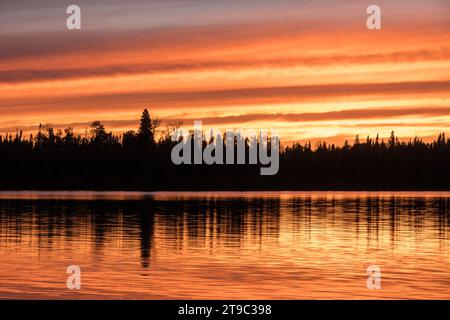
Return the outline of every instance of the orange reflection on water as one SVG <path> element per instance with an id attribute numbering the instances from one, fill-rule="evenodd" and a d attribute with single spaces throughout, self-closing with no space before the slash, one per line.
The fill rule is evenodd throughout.
<path id="1" fill-rule="evenodd" d="M 199 299 L 212 299 L 395 298 L 450 298 L 449 206 L 450 193 L 277 192 L 249 193 L 176 193 L 20 192 L 2 192 L 0 196 L 0 298 L 44 298 Z M 82 272 L 81 291 L 66 290 L 66 267 L 73 264 L 79 265 Z M 382 272 L 381 290 L 369 290 L 366 286 L 368 265 L 380 265 Z"/>

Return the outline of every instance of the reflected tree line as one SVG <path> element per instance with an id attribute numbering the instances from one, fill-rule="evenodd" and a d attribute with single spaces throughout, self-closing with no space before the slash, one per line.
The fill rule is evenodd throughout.
<path id="1" fill-rule="evenodd" d="M 315 234 L 311 229 L 332 232 L 334 239 L 361 240 L 369 246 L 385 242 L 387 236 L 391 246 L 402 246 L 402 238 L 409 234 L 424 241 L 432 235 L 442 251 L 448 245 L 450 220 L 450 198 L 415 198 L 377 197 L 338 199 L 303 197 L 290 199 L 270 198 L 211 198 L 189 199 L 182 201 L 161 200 L 150 198 L 138 201 L 130 201 L 24 200 L 0 200 L 0 242 L 7 247 L 25 244 L 35 246 L 38 251 L 52 249 L 53 243 L 59 247 L 64 243 L 67 250 L 78 250 L 76 243 L 88 243 L 94 255 L 100 257 L 114 248 L 134 249 L 139 252 L 142 267 L 150 267 L 152 259 L 159 253 L 180 252 L 187 248 L 202 248 L 207 251 L 222 247 L 235 251 L 258 243 L 262 251 L 279 241 L 282 232 L 293 235 L 293 243 L 300 246 L 314 238 Z"/>
<path id="2" fill-rule="evenodd" d="M 428 143 L 417 137 L 408 141 L 400 141 L 393 132 L 388 140 L 368 137 L 362 141 L 357 135 L 353 143 L 346 142 L 341 146 L 322 142 L 313 148 L 310 143 L 285 146 L 280 149 L 280 168 L 278 174 L 271 176 L 260 176 L 260 165 L 243 164 L 227 165 L 174 165 L 171 160 L 171 150 L 177 142 L 171 141 L 171 135 L 181 124 L 170 124 L 165 130 L 157 131 L 161 121 L 151 118 L 148 111 L 144 110 L 137 132 L 131 130 L 117 136 L 108 131 L 100 121 L 94 121 L 84 135 L 78 135 L 70 128 L 58 130 L 42 125 L 36 134 L 26 137 L 21 133 L 0 135 L 0 166 L 3 170 L 0 179 L 0 189 L 47 189 L 168 190 L 251 190 L 288 189 L 292 190 L 311 189 L 317 190 L 330 189 L 362 189 L 366 190 L 385 189 L 450 189 L 450 141 L 442 132 L 436 140 Z M 246 139 L 246 158 L 248 159 L 249 143 Z"/>

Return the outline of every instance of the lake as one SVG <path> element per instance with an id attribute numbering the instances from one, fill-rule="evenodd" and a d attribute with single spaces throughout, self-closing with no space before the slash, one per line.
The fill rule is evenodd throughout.
<path id="1" fill-rule="evenodd" d="M 107 299 L 381 299 L 450 299 L 450 193 L 444 192 L 152 192 L 0 192 L 0 298 Z M 79 266 L 81 271 L 81 287 L 78 291 L 66 288 L 67 267 L 71 265 Z M 381 269 L 381 289 L 367 289 L 368 269 L 373 264 Z"/>

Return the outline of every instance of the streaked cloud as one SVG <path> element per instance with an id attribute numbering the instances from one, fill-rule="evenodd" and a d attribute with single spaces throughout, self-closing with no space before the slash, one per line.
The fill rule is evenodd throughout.
<path id="1" fill-rule="evenodd" d="M 450 60 L 450 50 L 446 48 L 439 50 L 424 50 L 392 52 L 381 54 L 337 55 L 318 56 L 284 57 L 261 59 L 256 58 L 249 60 L 209 60 L 185 61 L 181 60 L 168 63 L 161 62 L 152 64 L 146 64 L 98 66 L 83 68 L 43 69 L 20 69 L 0 71 L 0 82 L 8 82 L 10 83 L 32 81 L 44 81 L 77 78 L 100 77 L 116 76 L 132 74 L 151 74 L 193 71 L 221 70 L 225 69 L 229 70 L 247 68 L 288 68 L 296 66 L 313 66 L 359 64 L 366 64 L 416 62 Z"/>

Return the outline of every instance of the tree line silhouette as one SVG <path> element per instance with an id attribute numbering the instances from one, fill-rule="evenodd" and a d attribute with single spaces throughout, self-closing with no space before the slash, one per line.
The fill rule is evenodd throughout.
<path id="1" fill-rule="evenodd" d="M 303 144 L 297 143 L 280 149 L 280 167 L 277 176 L 260 176 L 260 164 L 208 165 L 174 165 L 171 160 L 171 150 L 177 142 L 171 141 L 171 135 L 181 124 L 174 123 L 168 126 L 157 139 L 156 134 L 160 121 L 150 118 L 150 113 L 145 109 L 142 115 L 138 131 L 128 131 L 120 135 L 108 132 L 100 121 L 90 123 L 90 131 L 83 136 L 75 134 L 73 129 L 56 130 L 47 126 L 40 126 L 37 134 L 24 137 L 22 133 L 0 135 L 0 189 L 81 189 L 128 190 L 305 190 L 309 189 L 322 190 L 346 189 L 351 190 L 450 190 L 450 141 L 443 132 L 432 142 L 428 143 L 417 137 L 408 141 L 399 141 L 393 131 L 389 140 L 368 137 L 362 142 L 357 135 L 352 144 L 346 142 L 341 147 L 323 142 L 313 149 L 310 143 Z M 245 148 L 248 152 L 248 140 Z"/>

